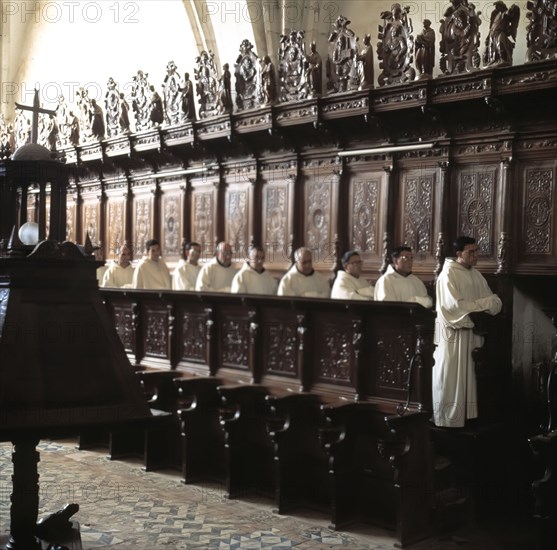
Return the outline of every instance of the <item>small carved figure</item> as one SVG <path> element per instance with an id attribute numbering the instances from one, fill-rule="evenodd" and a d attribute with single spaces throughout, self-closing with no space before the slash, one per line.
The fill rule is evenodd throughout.
<path id="1" fill-rule="evenodd" d="M 149 91 L 148 74 L 140 70 L 139 70 L 136 76 L 133 77 L 133 84 L 131 93 L 132 101 L 132 108 L 135 114 L 135 118 L 136 122 L 135 127 L 136 131 L 140 131 L 149 128 L 151 123 L 150 118 L 151 111 L 150 110 Z"/>
<path id="2" fill-rule="evenodd" d="M 59 132 L 58 137 L 58 142 L 61 147 L 65 147 L 69 142 L 70 129 L 71 119 L 69 115 L 69 110 L 65 100 L 64 96 L 60 95 L 58 99 L 58 105 L 56 109 L 56 119 Z"/>
<path id="3" fill-rule="evenodd" d="M 328 71 L 328 80 L 327 87 L 333 92 L 344 92 L 359 88 L 360 80 L 356 66 L 357 46 L 356 47 L 357 39 L 353 31 L 347 27 L 352 22 L 342 15 L 337 18 L 335 26 L 329 37 L 329 53 L 330 65 Z"/>
<path id="4" fill-rule="evenodd" d="M 51 115 L 49 117 L 49 129 L 47 139 L 48 147 L 50 151 L 56 151 L 57 149 L 58 137 L 59 131 L 57 123 L 55 116 Z"/>
<path id="5" fill-rule="evenodd" d="M 69 141 L 71 145 L 75 147 L 79 145 L 80 137 L 80 125 L 79 118 L 71 110 L 69 114 L 70 118 L 70 130 Z"/>
<path id="6" fill-rule="evenodd" d="M 382 71 L 377 79 L 380 86 L 391 84 L 402 83 L 415 78 L 415 70 L 411 67 L 412 55 L 414 48 L 413 29 L 412 22 L 408 15 L 408 7 L 402 8 L 399 3 L 394 3 L 391 8 L 391 12 L 382 12 L 383 25 L 379 25 L 379 35 L 380 41 L 377 45 L 377 53 Z"/>
<path id="7" fill-rule="evenodd" d="M 194 69 L 194 73 L 196 81 L 196 91 L 199 98 L 199 117 L 204 118 L 218 114 L 218 90 L 217 75 L 214 60 L 214 54 L 211 52 L 202 51 L 199 57 L 196 58 L 197 67 Z"/>
<path id="8" fill-rule="evenodd" d="M 118 120 L 121 133 L 129 133 L 130 131 L 129 109 L 129 105 L 127 102 L 123 93 L 119 93 L 119 116 Z"/>
<path id="9" fill-rule="evenodd" d="M 432 78 L 433 70 L 435 63 L 435 33 L 433 29 L 431 29 L 431 22 L 428 18 L 423 21 L 423 31 L 417 35 L 415 42 L 416 50 L 416 65 L 418 72 L 417 79 Z"/>
<path id="10" fill-rule="evenodd" d="M 219 81 L 218 102 L 218 110 L 219 114 L 227 113 L 231 112 L 232 108 L 231 87 L 231 74 L 229 68 L 229 64 L 225 63 L 223 67 L 223 72 Z"/>
<path id="11" fill-rule="evenodd" d="M 103 112 L 101 107 L 97 104 L 95 99 L 91 99 L 91 129 L 93 137 L 100 141 L 105 138 L 105 125 Z"/>
<path id="12" fill-rule="evenodd" d="M 266 105 L 271 104 L 276 100 L 276 82 L 274 66 L 269 55 L 265 55 L 261 63 L 261 88 L 262 104 Z"/>
<path id="13" fill-rule="evenodd" d="M 117 89 L 117 85 L 113 78 L 109 77 L 107 85 L 107 91 L 105 96 L 106 119 L 108 136 L 111 137 L 118 135 L 119 131 L 119 114 L 120 108 L 119 104 L 120 100 L 120 96 Z"/>
<path id="14" fill-rule="evenodd" d="M 365 89 L 373 87 L 374 70 L 373 63 L 373 49 L 371 45 L 371 34 L 366 34 L 364 38 L 364 45 L 361 51 L 357 56 L 357 64 L 360 83 L 359 89 Z"/>
<path id="15" fill-rule="evenodd" d="M 164 119 L 164 115 L 162 99 L 158 93 L 155 89 L 153 85 L 149 85 L 149 89 L 151 93 L 150 100 L 150 119 L 152 126 L 157 126 L 163 123 Z"/>
<path id="16" fill-rule="evenodd" d="M 310 96 L 315 97 L 321 94 L 322 90 L 322 60 L 320 54 L 317 52 L 315 40 L 311 42 L 310 49 L 310 53 L 307 57 L 307 79 L 309 87 L 309 92 Z"/>
<path id="17" fill-rule="evenodd" d="M 258 74 L 258 65 L 259 57 L 252 51 L 253 45 L 247 40 L 243 40 L 240 46 L 240 54 L 237 59 L 235 65 L 235 79 L 236 101 L 237 108 L 240 110 L 258 107 L 259 102 L 257 86 Z"/>
<path id="18" fill-rule="evenodd" d="M 480 56 L 478 52 L 480 40 L 479 26 L 481 22 L 480 18 L 481 12 L 476 12 L 474 4 L 469 4 L 467 0 L 451 0 L 451 5 L 445 12 L 440 27 L 440 50 L 441 54 L 440 65 L 443 74 L 454 74 L 472 70 L 480 66 Z"/>
<path id="19" fill-rule="evenodd" d="M 80 134 L 84 140 L 89 139 L 92 134 L 91 129 L 91 106 L 87 90 L 81 87 L 76 91 L 77 99 L 77 104 L 79 111 L 79 118 Z"/>
<path id="20" fill-rule="evenodd" d="M 193 86 L 189 73 L 186 72 L 184 76 L 183 87 L 183 93 L 182 98 L 183 102 L 182 109 L 186 120 L 191 121 L 196 120 Z"/>
<path id="21" fill-rule="evenodd" d="M 15 120 L 16 140 L 16 147 L 20 147 L 25 144 L 30 142 L 31 130 L 31 125 L 30 121 L 24 113 L 19 109 L 16 114 Z"/>
<path id="22" fill-rule="evenodd" d="M 491 14 L 489 31 L 485 41 L 486 47 L 483 59 L 485 66 L 498 65 L 511 65 L 512 61 L 520 15 L 520 8 L 514 4 L 508 9 L 505 3 L 501 0 L 497 0 L 494 4 L 495 8 Z"/>
<path id="23" fill-rule="evenodd" d="M 183 114 L 182 110 L 183 100 L 182 96 L 183 92 L 183 87 L 180 76 L 177 71 L 177 67 L 174 61 L 169 61 L 167 65 L 167 74 L 163 83 L 164 110 L 166 114 L 166 122 L 171 125 L 180 123 L 183 119 Z"/>

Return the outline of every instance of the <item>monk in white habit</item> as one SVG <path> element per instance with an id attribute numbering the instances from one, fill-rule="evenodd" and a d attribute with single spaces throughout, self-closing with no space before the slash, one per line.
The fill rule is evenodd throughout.
<path id="1" fill-rule="evenodd" d="M 464 427 L 466 420 L 477 418 L 477 390 L 474 363 L 472 356 L 472 350 L 483 345 L 483 338 L 473 332 L 474 324 L 469 314 L 475 312 L 485 312 L 491 315 L 495 315 L 500 312 L 502 305 L 500 298 L 492 292 L 483 276 L 475 268 L 478 248 L 473 237 L 459 237 L 455 242 L 456 258 L 447 258 L 436 284 L 436 303 L 437 319 L 435 330 L 435 341 L 437 347 L 434 353 L 434 365 L 432 375 L 432 392 L 435 424 L 442 427 L 457 428 Z"/>
<path id="2" fill-rule="evenodd" d="M 375 287 L 375 300 L 380 301 L 393 301 L 418 303 L 424 307 L 428 308 L 432 308 L 432 299 L 428 294 L 424 283 L 416 276 L 412 274 L 414 256 L 411 248 L 406 246 L 399 246 L 394 249 L 391 254 L 391 263 L 388 267 L 386 272 L 377 281 Z"/>
<path id="3" fill-rule="evenodd" d="M 132 251 L 128 245 L 124 244 L 120 249 L 117 261 L 114 261 L 108 268 L 104 274 L 101 285 L 102 287 L 115 288 L 132 288 L 134 269 L 131 263 L 131 259 Z"/>
<path id="4" fill-rule="evenodd" d="M 146 256 L 138 263 L 133 277 L 132 288 L 139 289 L 171 290 L 172 286 L 170 273 L 166 264 L 161 258 L 161 251 L 160 244 L 157 240 L 153 239 L 146 242 Z"/>
<path id="5" fill-rule="evenodd" d="M 211 261 L 202 267 L 196 282 L 196 290 L 200 291 L 219 292 L 230 292 L 232 281 L 238 270 L 232 267 L 232 249 L 229 243 L 221 242 L 217 246 L 216 255 Z"/>
<path id="6" fill-rule="evenodd" d="M 277 280 L 265 270 L 264 266 L 265 254 L 264 250 L 258 246 L 251 246 L 248 251 L 248 259 L 233 279 L 231 289 L 231 293 L 250 294 L 267 294 L 276 295 L 278 284 Z"/>
<path id="7" fill-rule="evenodd" d="M 186 244 L 184 248 L 184 258 L 179 261 L 172 275 L 172 290 L 179 290 L 194 291 L 196 283 L 201 267 L 198 262 L 201 254 L 201 247 L 199 243 L 195 242 L 191 242 Z"/>
<path id="8" fill-rule="evenodd" d="M 279 296 L 291 296 L 321 298 L 330 298 L 330 286 L 328 280 L 322 275 L 313 269 L 312 258 L 312 253 L 310 249 L 305 247 L 301 247 L 295 251 L 294 257 L 295 263 L 282 278 L 279 284 L 278 293 Z"/>
<path id="9" fill-rule="evenodd" d="M 358 252 L 354 250 L 345 252 L 341 260 L 342 266 L 344 271 L 338 271 L 337 275 L 332 288 L 331 298 L 335 299 L 356 300 L 374 300 L 374 288 L 365 278 L 361 277 L 362 267 L 363 263 Z"/>

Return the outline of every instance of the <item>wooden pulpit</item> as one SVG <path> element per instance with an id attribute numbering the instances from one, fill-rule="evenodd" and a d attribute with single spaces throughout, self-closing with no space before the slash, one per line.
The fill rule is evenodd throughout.
<path id="1" fill-rule="evenodd" d="M 0 258 L 0 440 L 14 442 L 14 466 L 10 539 L 5 548 L 26 550 L 46 548 L 48 543 L 61 544 L 70 535 L 56 535 L 56 529 L 47 531 L 52 540 L 41 541 L 44 531 L 36 527 L 38 512 L 38 453 L 35 448 L 41 438 L 72 437 L 88 426 L 107 426 L 148 417 L 150 412 L 138 382 L 134 377 L 129 361 L 102 302 L 96 279 L 96 270 L 100 263 L 73 243 L 45 240 L 34 246 L 12 251 L 12 257 Z M 60 523 L 61 529 L 76 529 L 77 522 Z M 81 548 L 73 542 L 68 548 Z"/>

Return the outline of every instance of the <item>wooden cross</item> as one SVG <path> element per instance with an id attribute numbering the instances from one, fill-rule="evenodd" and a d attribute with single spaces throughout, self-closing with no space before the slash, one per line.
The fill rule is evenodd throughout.
<path id="1" fill-rule="evenodd" d="M 55 115 L 57 111 L 45 109 L 40 107 L 39 96 L 39 90 L 35 87 L 34 94 L 33 107 L 26 106 L 15 102 L 16 108 L 23 110 L 31 111 L 33 114 L 32 120 L 31 135 L 31 143 L 36 144 L 38 137 L 38 119 L 39 113 L 42 113 L 51 115 Z"/>

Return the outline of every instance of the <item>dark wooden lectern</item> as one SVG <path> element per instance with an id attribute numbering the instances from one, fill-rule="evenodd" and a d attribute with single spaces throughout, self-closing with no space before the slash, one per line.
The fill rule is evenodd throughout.
<path id="1" fill-rule="evenodd" d="M 100 265 L 70 242 L 43 241 L 31 250 L 13 250 L 13 257 L 0 259 L 0 440 L 13 442 L 15 447 L 10 539 L 5 548 L 24 550 L 46 548 L 48 543 L 65 544 L 72 549 L 82 547 L 65 542 L 69 533 L 43 542 L 37 537 L 38 493 L 38 479 L 37 466 L 39 455 L 35 448 L 41 438 L 51 438 L 75 435 L 86 426 L 110 425 L 150 416 L 150 411 L 119 339 L 102 303 L 96 279 L 96 268 Z"/>

